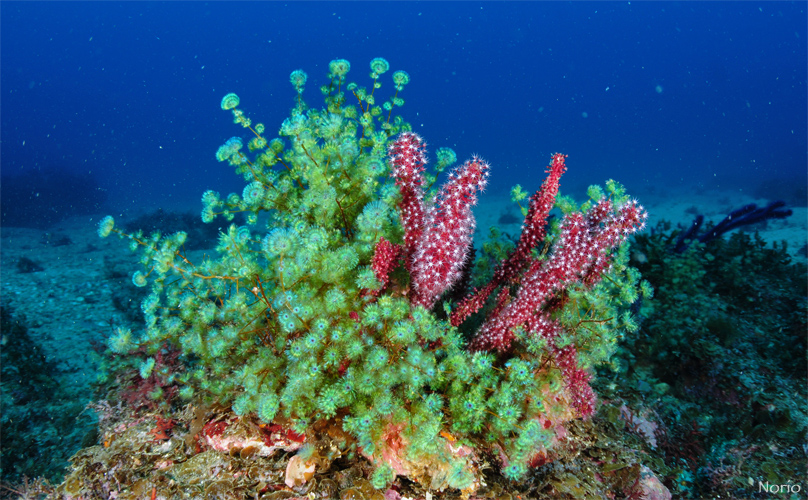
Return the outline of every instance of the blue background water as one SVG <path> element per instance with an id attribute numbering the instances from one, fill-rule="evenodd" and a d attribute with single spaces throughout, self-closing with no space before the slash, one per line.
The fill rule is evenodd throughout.
<path id="1" fill-rule="evenodd" d="M 536 189 L 552 152 L 570 154 L 563 190 L 570 192 L 612 177 L 641 193 L 647 189 L 694 188 L 750 189 L 765 179 L 787 179 L 789 183 L 806 183 L 806 4 L 770 2 L 469 3 L 285 3 L 3 2 L 0 62 L 2 173 L 11 174 L 33 169 L 57 168 L 96 175 L 116 213 L 161 207 L 200 209 L 199 196 L 206 189 L 241 192 L 241 184 L 228 166 L 215 162 L 214 151 L 228 138 L 243 132 L 219 106 L 224 93 L 237 92 L 247 115 L 275 130 L 293 105 L 294 91 L 288 81 L 289 72 L 300 67 L 310 75 L 304 98 L 319 108 L 329 60 L 345 57 L 353 64 L 348 80 L 367 85 L 370 59 L 381 56 L 411 75 L 402 114 L 432 147 L 453 146 L 461 160 L 477 152 L 493 164 L 491 191 L 503 191 L 518 182 Z M 392 91 L 388 73 L 382 91 Z"/>

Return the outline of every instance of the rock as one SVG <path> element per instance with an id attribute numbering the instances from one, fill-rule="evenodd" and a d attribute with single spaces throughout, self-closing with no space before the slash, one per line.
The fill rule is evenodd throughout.
<path id="1" fill-rule="evenodd" d="M 670 492 L 650 469 L 643 464 L 640 469 L 639 476 L 635 482 L 625 490 L 626 495 L 632 498 L 639 498 L 643 500 L 671 500 L 672 496 Z"/>
<path id="2" fill-rule="evenodd" d="M 306 461 L 299 455 L 295 455 L 290 459 L 286 469 L 285 484 L 290 487 L 294 487 L 303 485 L 313 477 L 316 467 L 316 463 Z"/>

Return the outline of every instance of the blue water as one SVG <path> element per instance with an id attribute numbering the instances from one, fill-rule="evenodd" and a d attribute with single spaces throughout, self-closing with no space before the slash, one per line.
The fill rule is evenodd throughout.
<path id="1" fill-rule="evenodd" d="M 40 169 L 60 169 L 94 176 L 108 196 L 106 209 L 123 212 L 165 207 L 200 207 L 199 194 L 210 187 L 222 192 L 241 191 L 241 183 L 226 165 L 217 163 L 213 153 L 227 139 L 242 132 L 219 106 L 223 94 L 235 91 L 249 117 L 277 128 L 293 104 L 294 93 L 287 76 L 299 67 L 310 75 L 304 98 L 313 106 L 322 104 L 318 86 L 324 82 L 329 60 L 343 57 L 354 64 L 348 79 L 366 86 L 369 60 L 381 56 L 410 74 L 402 114 L 432 147 L 452 146 L 461 160 L 476 152 L 493 164 L 491 191 L 500 193 L 519 181 L 527 188 L 537 188 L 550 155 L 558 150 L 570 155 L 562 189 L 583 197 L 583 186 L 615 177 L 635 191 L 676 188 L 750 188 L 770 178 L 806 183 L 806 3 L 766 2 L 384 3 L 286 3 L 2 2 L 0 60 L 2 171 L 5 175 Z"/>

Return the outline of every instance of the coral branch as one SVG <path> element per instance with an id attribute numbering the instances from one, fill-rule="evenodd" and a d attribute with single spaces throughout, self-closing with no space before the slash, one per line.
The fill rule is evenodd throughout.
<path id="1" fill-rule="evenodd" d="M 560 234 L 555 244 L 550 258 L 546 261 L 535 260 L 524 276 L 515 298 L 497 315 L 489 318 L 471 342 L 471 349 L 479 350 L 509 351 L 514 335 L 514 328 L 527 325 L 527 331 L 536 334 L 530 327 L 536 315 L 556 293 L 579 281 L 589 286 L 597 282 L 608 267 L 611 250 L 620 245 L 628 235 L 644 227 L 647 214 L 636 202 L 631 201 L 616 209 L 609 200 L 603 199 L 585 214 L 578 213 L 569 214 L 563 220 Z"/>
<path id="2" fill-rule="evenodd" d="M 697 235 L 704 220 L 704 215 L 698 215 L 689 228 L 681 233 L 674 248 L 675 253 L 682 253 L 688 248 L 692 239 L 697 239 L 702 243 L 707 243 L 734 229 L 772 219 L 783 219 L 792 215 L 792 209 L 782 209 L 786 203 L 782 201 L 775 201 L 770 203 L 765 207 L 759 208 L 753 202 L 731 212 L 721 221 L 703 234 Z"/>
<path id="3" fill-rule="evenodd" d="M 425 148 L 426 144 L 419 135 L 411 132 L 403 132 L 389 147 L 388 154 L 393 168 L 392 175 L 402 196 L 399 206 L 402 224 L 404 229 L 405 253 L 407 270 L 412 274 L 412 257 L 415 252 L 416 245 L 423 230 L 425 209 L 423 201 L 423 172 L 427 161 Z"/>
<path id="4" fill-rule="evenodd" d="M 443 186 L 426 215 L 426 223 L 414 255 L 413 270 L 414 302 L 430 309 L 442 293 L 452 286 L 458 278 L 472 240 L 475 224 L 471 209 L 477 202 L 477 191 L 482 191 L 487 183 L 489 165 L 478 157 L 474 157 L 450 174 L 448 182 Z"/>
<path id="5" fill-rule="evenodd" d="M 477 203 L 477 191 L 482 191 L 487 183 L 489 164 L 475 156 L 449 175 L 449 179 L 427 210 L 423 202 L 423 170 L 426 163 L 425 144 L 419 135 L 409 132 L 403 132 L 390 147 L 388 152 L 393 169 L 392 173 L 402 197 L 399 207 L 405 235 L 405 262 L 412 280 L 412 302 L 430 309 L 441 294 L 449 288 L 458 278 L 469 248 L 475 224 L 471 208 Z"/>
<path id="6" fill-rule="evenodd" d="M 402 248 L 398 245 L 393 244 L 382 237 L 376 246 L 371 266 L 375 276 L 381 284 L 380 288 L 373 292 L 373 295 L 377 295 L 383 291 L 389 281 L 389 274 L 395 267 L 399 259 Z"/>
<path id="7" fill-rule="evenodd" d="M 543 241 L 546 234 L 547 217 L 554 204 L 559 187 L 560 176 L 566 171 L 565 161 L 566 155 L 555 153 L 546 171 L 549 174 L 539 190 L 530 198 L 528 211 L 522 226 L 522 233 L 514 251 L 495 271 L 494 275 L 487 285 L 462 301 L 452 314 L 451 321 L 454 326 L 458 326 L 470 315 L 478 311 L 485 303 L 489 295 L 499 286 L 510 281 L 528 266 L 530 251 Z"/>

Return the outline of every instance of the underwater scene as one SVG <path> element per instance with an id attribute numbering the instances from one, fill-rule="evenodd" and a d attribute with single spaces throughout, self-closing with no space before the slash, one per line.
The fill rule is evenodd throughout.
<path id="1" fill-rule="evenodd" d="M 305 500 L 557 499 L 804 499 L 808 484 L 808 4 L 796 2 L 3 2 L 0 12 L 0 499 L 293 499 Z"/>

